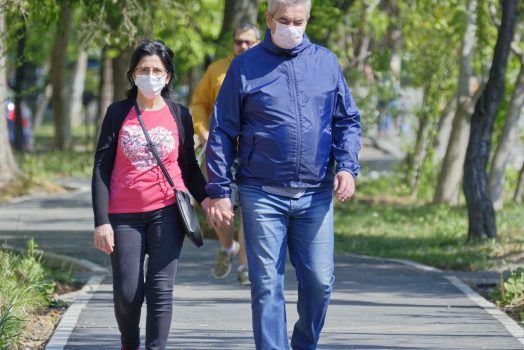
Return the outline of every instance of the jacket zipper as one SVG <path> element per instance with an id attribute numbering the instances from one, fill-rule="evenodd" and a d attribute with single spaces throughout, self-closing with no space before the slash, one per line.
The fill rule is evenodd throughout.
<path id="1" fill-rule="evenodd" d="M 295 177 L 295 181 L 298 181 L 298 177 L 300 165 L 301 141 L 301 123 L 298 105 L 298 96 L 296 83 L 296 79 L 293 61 L 290 58 L 291 70 L 291 75 L 293 91 L 295 101 L 294 102 L 297 124 L 297 147 L 296 162 Z"/>

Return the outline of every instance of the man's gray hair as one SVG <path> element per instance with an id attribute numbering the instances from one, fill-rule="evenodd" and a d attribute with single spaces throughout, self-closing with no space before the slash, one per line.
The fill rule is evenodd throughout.
<path id="1" fill-rule="evenodd" d="M 234 37 L 235 37 L 237 33 L 242 32 L 244 32 L 250 30 L 254 31 L 256 39 L 259 40 L 260 38 L 260 31 L 257 26 L 251 23 L 245 22 L 236 27 L 233 33 Z"/>
<path id="2" fill-rule="evenodd" d="M 268 0 L 268 13 L 272 16 L 275 14 L 279 6 L 283 5 L 284 6 L 288 6 L 305 5 L 307 9 L 307 13 L 309 17 L 312 4 L 312 0 Z"/>

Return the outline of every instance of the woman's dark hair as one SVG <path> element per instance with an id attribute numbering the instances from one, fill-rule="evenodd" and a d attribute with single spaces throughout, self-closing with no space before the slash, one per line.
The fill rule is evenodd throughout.
<path id="1" fill-rule="evenodd" d="M 164 42 L 160 40 L 153 41 L 145 39 L 147 40 L 140 41 L 132 55 L 128 71 L 126 75 L 129 82 L 130 86 L 126 94 L 128 98 L 135 98 L 137 95 L 137 86 L 136 86 L 132 75 L 141 59 L 147 56 L 157 55 L 164 65 L 166 72 L 170 74 L 171 78 L 168 84 L 162 89 L 161 94 L 164 97 L 168 98 L 171 90 L 170 84 L 175 76 L 175 67 L 173 61 L 174 54 L 172 50 L 164 44 Z"/>

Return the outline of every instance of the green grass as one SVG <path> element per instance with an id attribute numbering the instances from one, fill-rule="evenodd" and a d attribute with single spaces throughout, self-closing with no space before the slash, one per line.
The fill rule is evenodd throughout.
<path id="1" fill-rule="evenodd" d="M 19 166 L 29 181 L 38 183 L 51 180 L 57 177 L 78 176 L 83 176 L 87 177 L 91 176 L 93 165 L 94 154 L 92 142 L 85 145 L 85 130 L 82 128 L 73 129 L 73 137 L 75 141 L 75 145 L 74 150 L 61 151 L 53 148 L 53 129 L 52 125 L 44 124 L 37 131 L 35 138 L 35 150 L 31 152 L 17 153 L 16 157 Z M 93 135 L 93 130 L 89 130 L 89 135 Z M 89 140 L 93 139 L 90 136 Z"/>
<path id="2" fill-rule="evenodd" d="M 500 269 L 508 268 L 510 261 L 504 261 L 505 258 L 523 251 L 524 243 L 524 205 L 506 204 L 504 210 L 497 215 L 497 219 L 499 239 L 476 242 L 467 242 L 467 210 L 463 207 L 453 208 L 441 205 L 417 204 L 375 203 L 358 199 L 348 204 L 337 203 L 335 213 L 336 251 L 383 257 L 409 259 L 442 269 L 465 270 Z"/>
<path id="3" fill-rule="evenodd" d="M 55 285 L 52 277 L 40 262 L 40 257 L 36 252 L 36 245 L 33 241 L 29 241 L 27 251 L 20 255 L 4 251 L 0 251 L 0 291 L 0 349 L 7 349 L 17 342 L 18 337 L 20 336 L 24 325 L 24 321 L 30 313 L 49 305 Z"/>

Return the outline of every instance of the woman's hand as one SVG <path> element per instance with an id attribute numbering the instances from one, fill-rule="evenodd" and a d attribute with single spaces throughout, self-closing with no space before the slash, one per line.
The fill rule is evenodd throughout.
<path id="1" fill-rule="evenodd" d="M 114 233 L 111 224 L 103 224 L 95 228 L 94 235 L 94 243 L 95 247 L 105 253 L 110 254 L 113 252 L 114 242 Z"/>
<path id="2" fill-rule="evenodd" d="M 216 229 L 220 227 L 230 226 L 234 217 L 234 211 L 233 207 L 229 198 L 221 198 L 213 199 L 207 198 L 202 202 L 202 206 L 206 213 L 207 221 L 209 225 Z M 207 200 L 205 204 L 206 207 L 204 207 L 204 202 Z"/>
<path id="3" fill-rule="evenodd" d="M 206 215 L 207 217 L 207 214 L 210 208 L 211 204 L 211 199 L 208 197 L 206 197 L 200 204 L 201 207 Z"/>

